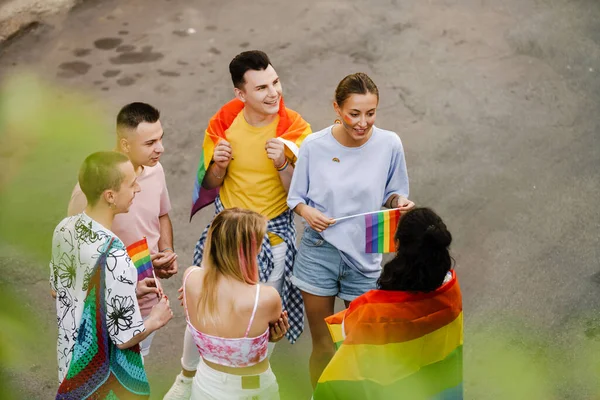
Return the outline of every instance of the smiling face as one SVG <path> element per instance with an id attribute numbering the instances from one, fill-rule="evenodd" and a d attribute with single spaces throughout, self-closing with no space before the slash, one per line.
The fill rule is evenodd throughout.
<path id="1" fill-rule="evenodd" d="M 373 124 L 374 126 L 376 115 L 376 110 L 378 103 L 378 95 L 368 92 L 365 94 L 352 94 L 345 99 L 341 105 L 334 101 L 334 108 L 342 122 L 341 131 L 343 135 L 337 139 L 344 145 L 351 147 L 357 147 L 367 142 L 371 135 Z"/>
<path id="2" fill-rule="evenodd" d="M 142 122 L 134 129 L 129 129 L 125 137 L 121 138 L 121 149 L 129 158 L 135 166 L 147 166 L 151 167 L 156 165 L 159 161 L 164 149 L 162 141 L 164 134 L 160 119 L 153 123 L 146 122 Z"/>
<path id="3" fill-rule="evenodd" d="M 280 101 L 282 94 L 282 88 L 280 80 L 274 68 L 269 64 L 265 70 L 249 70 L 244 73 L 244 83 L 241 89 L 235 88 L 236 97 L 245 103 L 245 107 L 249 108 L 253 112 L 257 114 L 266 116 L 278 114 Z"/>

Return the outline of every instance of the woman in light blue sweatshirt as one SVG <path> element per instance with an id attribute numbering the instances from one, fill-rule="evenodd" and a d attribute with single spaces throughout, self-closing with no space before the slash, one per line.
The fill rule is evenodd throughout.
<path id="1" fill-rule="evenodd" d="M 313 388 L 333 354 L 334 350 L 324 318 L 334 313 L 334 300 L 337 295 L 348 304 L 357 297 L 376 287 L 376 283 L 381 271 L 381 254 L 365 254 L 365 234 L 364 217 L 352 218 L 335 223 L 335 218 L 379 210 L 383 206 L 407 211 L 415 205 L 408 200 L 409 186 L 402 143 L 397 134 L 374 126 L 379 97 L 377 86 L 365 73 L 357 73 L 345 77 L 337 87 L 333 106 L 341 121 L 309 136 L 301 147 L 288 195 L 288 206 L 308 222 L 295 261 L 292 282 L 301 290 L 312 336 L 313 348 L 309 365 Z"/>

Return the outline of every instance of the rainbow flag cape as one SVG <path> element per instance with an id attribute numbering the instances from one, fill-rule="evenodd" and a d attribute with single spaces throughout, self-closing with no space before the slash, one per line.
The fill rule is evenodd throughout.
<path id="1" fill-rule="evenodd" d="M 373 290 L 359 297 L 351 303 L 349 308 L 326 319 L 334 342 L 338 343 L 339 348 L 319 379 L 314 395 L 314 400 L 381 399 L 423 399 L 448 400 L 463 399 L 462 378 L 462 359 L 463 327 L 462 298 L 455 272 L 452 270 L 452 279 L 432 293 L 414 293 L 393 291 Z"/>
<path id="2" fill-rule="evenodd" d="M 394 237 L 397 229 L 401 213 L 397 208 L 380 212 L 365 215 L 366 237 L 366 242 L 365 253 L 382 253 L 395 252 L 396 249 Z"/>
<path id="3" fill-rule="evenodd" d="M 139 344 L 124 350 L 119 349 L 110 337 L 110 331 L 107 325 L 107 303 L 105 295 L 106 289 L 105 282 L 107 254 L 113 243 L 112 237 L 106 249 L 102 252 L 94 268 L 89 282 L 88 289 L 83 305 L 83 310 L 75 344 L 72 349 L 72 359 L 67 373 L 60 385 L 55 400 L 104 399 L 150 399 L 150 390 L 140 350 Z"/>
<path id="4" fill-rule="evenodd" d="M 150 253 L 145 236 L 143 239 L 139 241 L 134 243 L 127 247 L 127 251 L 137 270 L 138 276 L 138 282 L 148 277 L 153 277 L 153 265 L 151 259 Z"/>
<path id="5" fill-rule="evenodd" d="M 213 157 L 215 147 L 220 139 L 226 139 L 226 132 L 237 116 L 244 109 L 244 103 L 237 99 L 233 99 L 222 107 L 210 120 L 204 136 L 203 147 L 199 162 L 193 195 L 193 203 L 191 211 L 190 220 L 196 212 L 213 202 L 218 194 L 219 188 L 209 190 L 202 188 L 202 182 Z M 282 97 L 280 101 L 279 113 L 279 120 L 276 132 L 276 137 L 281 139 L 286 146 L 286 156 L 295 162 L 297 156 L 298 148 L 307 135 L 311 133 L 310 125 L 295 111 L 286 108 Z"/>

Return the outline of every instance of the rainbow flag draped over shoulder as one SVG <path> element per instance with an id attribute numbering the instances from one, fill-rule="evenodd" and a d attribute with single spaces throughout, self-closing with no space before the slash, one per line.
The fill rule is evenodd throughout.
<path id="1" fill-rule="evenodd" d="M 214 154 L 214 150 L 219 140 L 226 139 L 226 132 L 237 116 L 244 109 L 244 103 L 237 99 L 233 99 L 222 107 L 210 120 L 204 136 L 203 147 L 199 162 L 193 195 L 193 203 L 190 218 L 198 211 L 214 201 L 219 192 L 218 188 L 208 190 L 202 187 L 203 180 Z M 282 97 L 280 101 L 279 112 L 279 120 L 276 132 L 276 137 L 281 139 L 286 146 L 286 156 L 294 162 L 297 158 L 298 148 L 307 135 L 311 133 L 310 126 L 297 112 L 286 108 Z"/>
<path id="2" fill-rule="evenodd" d="M 136 268 L 138 275 L 138 282 L 148 277 L 153 277 L 153 264 L 152 264 L 150 252 L 148 247 L 146 238 L 144 237 L 143 239 L 128 246 L 126 250 L 127 250 L 129 256 L 133 262 Z"/>
<path id="3" fill-rule="evenodd" d="M 66 375 L 60 385 L 55 400 L 104 399 L 129 399 L 150 399 L 150 388 L 145 371 L 139 344 L 123 350 L 119 349 L 110 337 L 110 331 L 107 325 L 107 306 L 105 277 L 107 269 L 107 255 L 115 238 L 111 238 L 105 249 L 100 255 L 91 275 L 87 293 L 83 303 L 83 309 L 75 343 L 72 349 L 72 358 Z"/>
<path id="4" fill-rule="evenodd" d="M 397 208 L 376 213 L 365 215 L 366 239 L 366 244 L 365 253 L 383 253 L 394 252 L 396 251 L 395 240 L 395 235 L 398 225 L 401 213 Z"/>
<path id="5" fill-rule="evenodd" d="M 349 308 L 326 319 L 334 341 L 339 344 L 339 348 L 319 379 L 313 398 L 319 400 L 431 399 L 440 400 L 462 399 L 462 355 L 463 333 L 462 299 L 460 289 L 453 270 L 452 279 L 432 293 L 413 293 L 393 291 L 373 290 L 359 297 L 351 303 Z"/>

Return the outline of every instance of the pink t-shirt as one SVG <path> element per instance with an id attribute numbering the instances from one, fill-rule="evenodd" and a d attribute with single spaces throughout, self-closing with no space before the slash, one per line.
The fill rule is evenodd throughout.
<path id="1" fill-rule="evenodd" d="M 164 173 L 163 166 L 159 163 L 153 167 L 145 167 L 137 178 L 141 191 L 137 193 L 129 212 L 116 215 L 111 229 L 120 239 L 127 246 L 146 237 L 151 254 L 159 252 L 158 243 L 160 236 L 160 228 L 159 217 L 166 214 L 171 210 L 171 206 Z M 73 190 L 68 210 L 69 216 L 83 211 L 87 205 L 87 200 L 78 183 Z M 150 294 L 138 299 L 142 317 L 149 315 L 151 309 L 158 301 L 157 295 Z"/>

